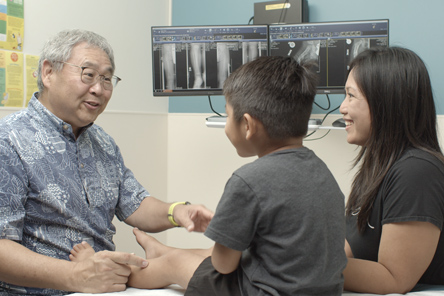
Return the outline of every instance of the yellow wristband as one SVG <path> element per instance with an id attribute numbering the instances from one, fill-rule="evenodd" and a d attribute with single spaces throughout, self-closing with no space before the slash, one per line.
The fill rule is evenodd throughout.
<path id="1" fill-rule="evenodd" d="M 180 226 L 175 220 L 173 214 L 174 208 L 178 205 L 187 205 L 191 204 L 187 201 L 185 202 L 176 202 L 170 205 L 168 212 L 168 219 L 172 225 L 176 227 L 180 227 Z"/>

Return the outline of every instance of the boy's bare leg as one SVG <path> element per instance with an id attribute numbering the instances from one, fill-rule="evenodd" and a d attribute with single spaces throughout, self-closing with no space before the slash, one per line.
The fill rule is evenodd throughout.
<path id="1" fill-rule="evenodd" d="M 167 246 L 163 244 L 153 237 L 138 229 L 139 228 L 134 228 L 133 231 L 137 241 L 141 247 L 145 250 L 145 253 L 146 259 L 153 259 L 161 256 L 174 250 L 175 250 L 175 248 Z"/>
<path id="2" fill-rule="evenodd" d="M 134 228 L 134 233 L 138 242 L 144 249 L 149 263 L 148 267 L 143 269 L 132 267 L 132 272 L 129 278 L 128 286 L 139 288 L 149 289 L 162 288 L 172 284 L 177 284 L 186 289 L 191 278 L 196 270 L 205 258 L 209 256 L 211 250 L 201 250 L 197 249 L 193 250 L 186 250 L 169 247 L 162 244 L 153 237 L 148 235 L 144 232 Z"/>
<path id="3" fill-rule="evenodd" d="M 169 247 L 162 244 L 153 237 L 148 235 L 144 232 L 134 228 L 134 233 L 139 244 L 144 248 L 149 264 L 145 269 L 131 266 L 132 273 L 129 278 L 127 285 L 137 288 L 152 289 L 163 288 L 172 284 L 177 284 L 186 289 L 195 271 L 206 257 L 210 255 L 212 249 L 200 249 L 186 250 Z M 71 261 L 80 261 L 94 255 L 95 251 L 88 243 L 83 242 L 74 246 L 69 257 Z"/>
<path id="4" fill-rule="evenodd" d="M 131 273 L 127 285 L 135 288 L 152 289 L 163 288 L 173 284 L 177 284 L 186 289 L 194 273 L 205 258 L 187 251 L 179 249 L 153 259 L 148 259 L 149 263 L 148 267 L 142 269 L 137 267 L 131 266 Z"/>
<path id="5" fill-rule="evenodd" d="M 136 237 L 136 239 L 139 244 L 145 251 L 146 259 L 151 259 L 159 257 L 165 254 L 178 249 L 164 245 L 153 237 L 138 229 L 134 228 L 133 232 Z M 212 251 L 213 247 L 208 249 L 186 249 L 186 251 L 205 257 L 211 256 Z"/>

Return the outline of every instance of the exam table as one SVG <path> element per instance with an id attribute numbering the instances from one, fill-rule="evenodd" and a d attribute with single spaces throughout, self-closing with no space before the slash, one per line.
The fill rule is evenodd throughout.
<path id="1" fill-rule="evenodd" d="M 183 296 L 185 291 L 175 284 L 164 289 L 147 290 L 141 289 L 129 288 L 125 291 L 112 293 L 92 294 L 80 293 L 70 294 L 76 296 Z M 424 286 L 426 285 L 417 287 L 415 290 L 406 294 L 389 294 L 389 296 L 397 296 L 401 295 L 412 296 L 444 296 L 444 286 Z M 375 296 L 375 294 L 369 294 L 346 292 L 346 291 L 341 295 L 346 296 Z"/>

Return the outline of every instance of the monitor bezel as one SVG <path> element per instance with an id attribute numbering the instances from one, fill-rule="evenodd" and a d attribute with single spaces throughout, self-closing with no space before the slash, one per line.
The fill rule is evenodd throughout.
<path id="1" fill-rule="evenodd" d="M 191 89 L 186 89 L 166 90 L 162 92 L 155 91 L 154 87 L 156 78 L 154 74 L 154 54 L 153 50 L 154 48 L 153 33 L 155 29 L 172 29 L 177 28 L 181 29 L 188 28 L 220 28 L 253 27 L 265 27 L 267 34 L 267 56 L 271 55 L 271 44 L 270 27 L 288 26 L 320 25 L 336 25 L 341 24 L 364 23 L 384 22 L 387 23 L 387 46 L 389 46 L 390 26 L 389 19 L 372 19 L 368 20 L 359 20 L 339 21 L 317 22 L 309 22 L 293 24 L 250 24 L 232 25 L 234 24 L 226 25 L 208 25 L 186 26 L 151 26 L 151 36 L 152 64 L 152 86 L 153 96 L 165 97 L 176 96 L 174 97 L 187 96 L 206 96 L 223 95 L 223 90 L 219 88 Z M 318 86 L 317 89 L 317 94 L 345 94 L 344 87 Z"/>

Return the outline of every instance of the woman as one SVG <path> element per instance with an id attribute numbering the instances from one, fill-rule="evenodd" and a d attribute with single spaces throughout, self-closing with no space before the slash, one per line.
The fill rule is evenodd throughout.
<path id="1" fill-rule="evenodd" d="M 442 235 L 444 216 L 444 158 L 439 146 L 436 127 L 436 114 L 430 80 L 426 67 L 420 58 L 410 50 L 392 47 L 366 50 L 352 61 L 346 87 L 346 97 L 340 108 L 346 122 L 347 139 L 349 143 L 362 146 L 354 164 L 360 167 L 354 179 L 346 208 L 347 222 L 347 234 L 345 248 L 349 261 L 344 271 L 345 283 L 345 290 L 381 294 L 409 292 L 417 283 L 432 284 L 444 284 L 444 239 Z"/>

